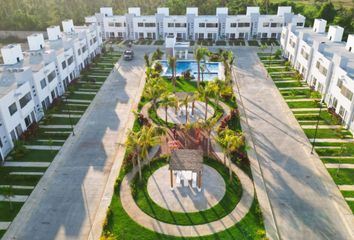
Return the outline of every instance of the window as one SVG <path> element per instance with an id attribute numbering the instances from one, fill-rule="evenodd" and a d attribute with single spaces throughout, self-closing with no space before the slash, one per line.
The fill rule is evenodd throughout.
<path id="1" fill-rule="evenodd" d="M 263 25 L 263 27 L 269 27 L 269 22 L 264 22 Z"/>
<path id="2" fill-rule="evenodd" d="M 198 39 L 199 38 L 200 39 L 204 39 L 204 34 L 203 33 L 199 33 Z"/>
<path id="3" fill-rule="evenodd" d="M 277 27 L 282 27 L 282 23 L 271 23 L 271 25 L 270 25 L 272 28 Z"/>
<path id="4" fill-rule="evenodd" d="M 115 23 L 115 27 L 122 27 L 124 25 L 121 23 Z"/>
<path id="5" fill-rule="evenodd" d="M 25 122 L 26 127 L 29 127 L 31 124 L 31 118 L 29 114 L 24 120 Z"/>
<path id="6" fill-rule="evenodd" d="M 65 69 L 67 65 L 66 66 L 66 61 L 63 61 L 62 64 L 62 69 Z"/>
<path id="7" fill-rule="evenodd" d="M 110 27 L 114 27 L 114 23 L 113 22 L 109 22 L 108 25 Z"/>
<path id="8" fill-rule="evenodd" d="M 250 23 L 246 22 L 244 23 L 240 22 L 239 24 L 238 22 L 238 27 L 249 27 L 250 25 Z"/>
<path id="9" fill-rule="evenodd" d="M 154 27 L 157 25 L 154 23 L 145 23 L 145 27 Z"/>
<path id="10" fill-rule="evenodd" d="M 208 33 L 207 35 L 208 39 L 212 39 L 213 38 L 213 34 L 212 33 Z"/>
<path id="11" fill-rule="evenodd" d="M 56 75 L 55 70 L 54 70 L 47 76 L 48 80 L 49 83 L 53 81 L 55 79 Z"/>
<path id="12" fill-rule="evenodd" d="M 19 101 L 21 108 L 23 108 L 27 105 L 30 100 L 31 102 L 32 97 L 30 92 L 29 92 L 24 96 L 19 100 Z"/>
<path id="13" fill-rule="evenodd" d="M 343 84 L 343 80 L 342 79 L 338 79 L 337 83 L 337 87 L 341 88 Z"/>
<path id="14" fill-rule="evenodd" d="M 81 53 L 81 49 L 78 50 L 78 54 L 80 57 Z"/>
<path id="15" fill-rule="evenodd" d="M 262 33 L 262 38 L 267 38 L 267 33 Z"/>
<path id="16" fill-rule="evenodd" d="M 82 53 L 85 53 L 86 51 L 86 46 L 83 46 L 82 49 Z"/>
<path id="17" fill-rule="evenodd" d="M 209 28 L 217 28 L 218 27 L 218 23 L 206 23 L 206 27 Z"/>
<path id="18" fill-rule="evenodd" d="M 302 22 L 298 22 L 297 25 L 297 26 L 302 27 L 303 25 L 303 23 Z"/>
<path id="19" fill-rule="evenodd" d="M 307 61 L 309 57 L 309 55 L 304 49 L 303 47 L 301 50 L 301 54 Z"/>
<path id="20" fill-rule="evenodd" d="M 205 26 L 205 23 L 199 23 L 199 27 L 202 28 L 206 27 Z"/>
<path id="21" fill-rule="evenodd" d="M 40 81 L 41 89 L 44 89 L 47 85 L 46 81 L 47 80 L 43 79 Z"/>
<path id="22" fill-rule="evenodd" d="M 16 103 L 11 104 L 9 107 L 8 107 L 10 115 L 12 116 L 13 114 L 17 112 L 17 108 Z"/>
<path id="23" fill-rule="evenodd" d="M 346 114 L 346 110 L 341 106 L 340 107 L 339 112 L 338 112 L 340 116 L 344 118 Z"/>
<path id="24" fill-rule="evenodd" d="M 139 33 L 139 38 L 144 38 L 144 33 L 142 32 Z"/>
<path id="25" fill-rule="evenodd" d="M 73 56 L 72 56 L 68 58 L 68 65 L 71 65 L 73 62 Z"/>
<path id="26" fill-rule="evenodd" d="M 239 33 L 239 38 L 244 38 L 245 36 L 246 35 L 242 32 L 243 33 Z"/>
<path id="27" fill-rule="evenodd" d="M 174 27 L 174 23 L 168 23 L 168 26 L 169 28 Z"/>
<path id="28" fill-rule="evenodd" d="M 186 23 L 175 23 L 175 27 L 178 28 L 185 28 L 186 27 Z"/>
<path id="29" fill-rule="evenodd" d="M 341 94 L 345 97 L 350 101 L 352 100 L 353 96 L 353 92 L 348 89 L 348 88 L 343 85 L 341 87 Z"/>
<path id="30" fill-rule="evenodd" d="M 327 69 L 323 66 L 321 65 L 320 61 L 317 61 L 316 63 L 316 67 L 319 71 L 321 73 L 325 76 L 327 75 Z"/>
<path id="31" fill-rule="evenodd" d="M 232 28 L 236 28 L 237 27 L 237 23 L 231 23 L 230 26 Z"/>
<path id="32" fill-rule="evenodd" d="M 138 27 L 143 27 L 145 25 L 141 22 L 139 22 L 138 25 Z"/>

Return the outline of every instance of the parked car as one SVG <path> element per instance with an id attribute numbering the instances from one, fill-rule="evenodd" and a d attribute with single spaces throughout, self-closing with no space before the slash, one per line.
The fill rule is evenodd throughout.
<path id="1" fill-rule="evenodd" d="M 132 60 L 134 56 L 134 54 L 133 50 L 125 50 L 123 55 L 125 60 Z"/>

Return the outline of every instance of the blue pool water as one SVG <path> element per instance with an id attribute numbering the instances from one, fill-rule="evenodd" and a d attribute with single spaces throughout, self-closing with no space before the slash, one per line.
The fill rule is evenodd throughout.
<path id="1" fill-rule="evenodd" d="M 181 76 L 183 72 L 185 72 L 189 70 L 192 76 L 193 74 L 195 78 L 196 79 L 198 75 L 198 71 L 197 62 L 195 61 L 188 61 L 179 60 L 176 64 L 176 72 L 177 76 Z M 207 63 L 202 62 L 201 65 L 205 65 L 204 78 L 205 81 L 212 80 L 219 76 L 219 69 L 220 63 L 218 62 L 205 62 Z M 168 61 L 164 60 L 160 61 L 161 65 L 162 65 L 163 71 L 162 75 L 165 76 L 170 76 L 172 75 L 172 71 L 168 64 Z"/>

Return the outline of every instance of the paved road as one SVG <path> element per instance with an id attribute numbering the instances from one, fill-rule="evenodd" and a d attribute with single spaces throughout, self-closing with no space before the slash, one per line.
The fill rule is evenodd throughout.
<path id="1" fill-rule="evenodd" d="M 112 73 L 104 84 L 93 102 L 76 127 L 76 136 L 71 136 L 65 144 L 28 200 L 6 233 L 4 239 L 44 240 L 49 239 L 98 239 L 104 217 L 112 195 L 113 185 L 118 173 L 124 153 L 124 148 L 118 143 L 124 143 L 127 129 L 132 127 L 134 117 L 130 110 L 137 107 L 144 83 L 144 49 L 136 49 L 136 58 L 130 62 L 121 61 L 119 70 Z"/>
<path id="2" fill-rule="evenodd" d="M 266 77 L 266 72 L 259 61 L 255 51 L 249 48 L 235 49 L 237 60 L 237 80 L 239 87 L 241 99 L 244 105 L 241 109 L 242 117 L 242 126 L 246 133 L 247 140 L 250 147 L 249 154 L 258 197 L 266 218 L 266 228 L 271 238 L 275 239 L 279 238 L 288 240 L 295 239 L 354 239 L 350 232 L 353 216 L 318 156 L 310 154 L 310 144 L 296 120 L 272 81 Z M 245 116 L 247 116 L 249 129 L 247 125 Z M 236 87 L 235 92 L 239 94 Z M 260 164 L 259 169 L 258 160 Z"/>

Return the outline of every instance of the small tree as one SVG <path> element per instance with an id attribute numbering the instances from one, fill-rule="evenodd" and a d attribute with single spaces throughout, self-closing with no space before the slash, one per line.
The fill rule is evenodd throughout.
<path id="1" fill-rule="evenodd" d="M 12 203 L 12 199 L 14 195 L 13 189 L 12 185 L 9 185 L 3 188 L 3 192 L 4 198 L 8 200 L 9 202 L 11 212 L 13 209 Z"/>
<path id="2" fill-rule="evenodd" d="M 202 47 L 198 47 L 195 52 L 194 55 L 194 57 L 197 62 L 198 72 L 197 85 L 199 88 L 200 80 L 201 66 L 201 62 L 208 53 L 209 52 L 207 48 Z"/>
<path id="3" fill-rule="evenodd" d="M 177 61 L 175 57 L 171 56 L 169 56 L 168 61 L 168 63 L 171 69 L 172 73 L 173 90 L 174 94 L 176 91 L 176 69 Z"/>
<path id="4" fill-rule="evenodd" d="M 277 49 L 274 54 L 274 57 L 277 59 L 279 59 L 282 53 L 281 49 Z"/>
<path id="5" fill-rule="evenodd" d="M 151 67 L 150 58 L 149 60 L 149 55 L 147 54 L 145 54 L 144 57 L 146 67 Z"/>
<path id="6" fill-rule="evenodd" d="M 165 93 L 164 93 L 160 99 L 160 103 L 159 101 L 160 106 L 164 108 L 165 110 L 165 121 L 167 125 L 167 115 L 168 107 L 173 107 L 175 106 L 176 98 L 176 97 L 171 95 L 167 92 Z"/>

